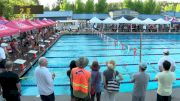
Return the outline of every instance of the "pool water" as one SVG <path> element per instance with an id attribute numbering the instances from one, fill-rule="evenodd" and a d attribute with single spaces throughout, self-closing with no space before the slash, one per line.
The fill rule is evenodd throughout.
<path id="1" fill-rule="evenodd" d="M 90 62 L 86 69 L 91 71 L 89 67 L 92 63 L 93 60 L 97 60 L 101 65 L 100 72 L 102 72 L 106 69 L 105 62 L 112 59 L 116 61 L 117 67 L 116 65 L 116 70 L 120 72 L 123 76 L 124 80 L 121 82 L 126 82 L 130 81 L 133 74 L 134 73 L 138 72 L 138 65 L 140 58 L 139 59 L 140 49 L 140 34 L 133 35 L 135 34 L 129 34 L 107 35 L 110 39 L 104 39 L 100 36 L 90 34 L 92 35 L 63 35 L 44 55 L 48 60 L 48 67 L 50 71 L 56 73 L 56 77 L 54 81 L 55 89 L 55 95 L 61 95 L 70 94 L 69 79 L 66 74 L 66 72 L 69 68 L 69 64 L 71 60 L 76 59 L 81 56 L 87 56 Z M 162 53 L 163 49 L 168 48 L 170 51 L 171 56 L 177 62 L 176 67 L 177 68 L 176 73 L 178 79 L 180 76 L 179 70 L 180 64 L 179 65 L 180 59 L 180 34 L 158 34 L 154 35 L 146 34 L 142 36 L 142 60 L 149 64 L 146 72 L 148 72 L 151 80 L 154 80 L 156 74 L 157 74 L 158 70 L 157 61 L 162 57 Z M 37 89 L 34 76 L 34 71 L 37 64 L 35 64 L 28 72 L 21 81 L 22 89 L 22 95 L 38 95 Z M 133 83 L 122 83 L 120 86 L 120 92 L 131 92 L 133 88 Z M 148 90 L 157 89 L 157 82 L 149 82 L 148 86 Z M 173 87 L 180 87 L 180 81 L 173 82 Z M 130 48 L 129 52 L 128 49 L 122 50 L 122 45 L 123 43 L 127 48 L 128 44 Z M 137 48 L 137 53 L 136 51 L 137 56 L 134 56 L 133 48 Z M 118 40 L 117 46 L 114 45 L 115 41 L 113 39 Z"/>

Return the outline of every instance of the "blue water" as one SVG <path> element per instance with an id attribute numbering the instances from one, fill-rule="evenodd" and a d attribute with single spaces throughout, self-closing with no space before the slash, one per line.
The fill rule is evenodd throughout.
<path id="1" fill-rule="evenodd" d="M 106 69 L 105 62 L 112 59 L 115 60 L 117 65 L 116 68 L 123 76 L 124 80 L 121 82 L 130 81 L 133 73 L 138 72 L 138 68 L 140 49 L 139 51 L 140 44 L 139 40 L 140 35 L 127 34 L 129 35 L 107 35 L 114 39 L 118 39 L 119 42 L 117 47 L 114 46 L 114 40 L 109 41 L 103 40 L 100 36 L 94 35 L 63 35 L 44 55 L 48 60 L 48 67 L 50 71 L 56 73 L 56 77 L 54 81 L 55 87 L 55 94 L 58 95 L 70 94 L 69 85 L 69 80 L 67 76 L 66 77 L 66 72 L 69 68 L 69 64 L 71 60 L 76 59 L 81 56 L 87 56 L 90 62 L 86 69 L 90 71 L 89 64 L 90 66 L 93 60 L 98 60 L 101 66 L 100 71 L 102 72 Z M 142 35 L 142 61 L 145 61 L 149 63 L 156 63 L 148 66 L 148 70 L 146 70 L 149 74 L 151 80 L 154 80 L 155 76 L 158 72 L 157 65 L 158 60 L 162 57 L 162 52 L 164 48 L 170 48 L 170 53 L 172 58 L 174 58 L 176 62 L 180 62 L 180 35 L 176 34 L 154 35 L 147 35 Z M 38 95 L 37 87 L 36 86 L 34 76 L 34 70 L 37 65 L 36 63 L 28 73 L 24 76 L 28 78 L 21 80 L 22 88 L 22 95 Z M 120 92 L 131 92 L 133 87 L 132 82 L 127 84 L 121 84 L 120 88 Z M 157 82 L 149 82 L 148 90 L 157 89 Z M 131 47 L 132 51 L 128 52 L 127 50 L 121 50 L 121 45 L 122 43 Z M 179 70 L 180 64 L 177 65 L 176 75 L 178 79 L 180 76 L 180 72 Z M 172 86 L 176 87 L 180 86 L 180 81 L 176 81 Z M 133 48 L 137 48 L 137 56 L 134 56 Z"/>

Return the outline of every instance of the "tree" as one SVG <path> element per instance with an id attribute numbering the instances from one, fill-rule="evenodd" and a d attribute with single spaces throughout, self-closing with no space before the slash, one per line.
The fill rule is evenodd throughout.
<path id="1" fill-rule="evenodd" d="M 147 14 L 153 14 L 154 10 L 156 6 L 156 2 L 153 0 L 146 0 L 144 3 L 144 13 Z"/>
<path id="2" fill-rule="evenodd" d="M 50 9 L 48 5 L 44 7 L 44 11 L 50 11 Z"/>
<path id="3" fill-rule="evenodd" d="M 134 5 L 133 4 L 132 0 L 124 0 L 125 7 L 131 9 L 132 9 Z"/>
<path id="4" fill-rule="evenodd" d="M 109 3 L 108 6 L 108 11 L 118 10 L 123 7 L 120 7 L 123 5 L 120 3 Z"/>
<path id="5" fill-rule="evenodd" d="M 76 0 L 75 6 L 76 10 L 75 8 L 75 13 L 84 13 L 84 7 L 85 9 L 84 3 L 80 0 Z"/>
<path id="6" fill-rule="evenodd" d="M 161 6 L 162 4 L 161 3 L 157 3 L 155 8 L 153 12 L 153 14 L 160 14 L 161 12 Z"/>
<path id="7" fill-rule="evenodd" d="M 94 0 L 87 0 L 85 8 L 85 12 L 88 13 L 93 13 L 94 11 Z"/>
<path id="8" fill-rule="evenodd" d="M 59 11 L 60 8 L 59 5 L 53 4 L 52 7 L 52 11 Z"/>
<path id="9" fill-rule="evenodd" d="M 135 0 L 133 3 L 133 7 L 132 5 L 133 8 L 132 9 L 140 13 L 143 13 L 143 4 L 142 0 Z"/>
<path id="10" fill-rule="evenodd" d="M 107 0 L 99 0 L 97 4 L 96 5 L 96 12 L 99 13 L 107 13 L 108 11 L 108 5 L 106 1 Z"/>

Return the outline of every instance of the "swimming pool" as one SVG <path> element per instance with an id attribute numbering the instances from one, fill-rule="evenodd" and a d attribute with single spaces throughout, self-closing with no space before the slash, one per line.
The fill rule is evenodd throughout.
<path id="1" fill-rule="evenodd" d="M 107 37 L 104 41 L 101 36 L 90 34 L 92 35 L 64 35 L 47 51 L 44 55 L 48 60 L 48 67 L 50 71 L 56 73 L 56 77 L 54 81 L 55 89 L 55 94 L 58 95 L 70 94 L 69 85 L 69 80 L 67 76 L 66 77 L 66 72 L 69 68 L 69 64 L 71 60 L 76 59 L 80 56 L 87 56 L 90 62 L 89 65 L 93 62 L 91 61 L 96 60 L 100 63 L 101 67 L 100 71 L 102 72 L 106 69 L 105 62 L 111 59 L 115 60 L 117 65 L 116 68 L 123 76 L 124 80 L 121 82 L 126 82 L 130 81 L 133 73 L 138 72 L 139 55 L 140 41 L 140 34 L 132 34 L 106 35 L 113 40 L 107 40 Z M 157 65 L 158 60 L 161 58 L 163 49 L 168 48 L 170 51 L 171 57 L 173 57 L 177 63 L 177 67 L 176 74 L 177 78 L 180 78 L 180 73 L 179 69 L 180 65 L 180 34 L 152 34 L 146 34 L 142 36 L 142 61 L 149 63 L 148 67 L 146 71 L 150 74 L 150 80 L 154 80 L 155 76 L 158 72 Z M 22 88 L 22 95 L 38 95 L 37 87 L 36 86 L 34 76 L 34 70 L 37 65 L 36 63 L 28 72 L 25 76 L 26 79 L 21 80 Z M 120 92 L 131 92 L 133 88 L 133 83 L 123 83 L 120 87 Z M 157 89 L 157 82 L 149 82 L 148 90 Z M 133 50 L 128 52 L 128 49 L 122 50 L 122 43 L 126 48 L 127 44 Z M 173 87 L 180 87 L 180 81 L 176 81 L 173 85 Z M 137 56 L 134 56 L 133 48 L 137 48 Z M 113 39 L 117 39 L 119 41 L 117 46 L 115 48 L 115 42 Z M 90 70 L 89 66 L 85 69 Z"/>

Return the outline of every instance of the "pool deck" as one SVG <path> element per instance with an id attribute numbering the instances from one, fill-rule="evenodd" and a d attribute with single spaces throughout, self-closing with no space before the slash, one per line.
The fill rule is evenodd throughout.
<path id="1" fill-rule="evenodd" d="M 116 97 L 116 101 L 131 101 L 131 93 L 118 93 Z M 146 96 L 146 100 L 144 101 L 156 101 L 156 91 L 154 90 L 150 90 L 152 91 L 147 91 Z M 180 89 L 180 88 L 175 88 L 177 89 L 173 89 L 173 90 L 172 100 L 170 101 L 180 101 L 180 95 L 179 97 Z M 41 101 L 39 97 L 31 96 L 22 96 L 21 100 L 24 101 Z M 70 96 L 66 95 L 58 95 L 60 96 L 56 96 L 56 101 L 70 101 Z M 105 101 L 104 93 L 103 95 L 102 93 L 101 100 L 101 101 Z M 122 100 L 119 100 L 120 99 Z"/>

